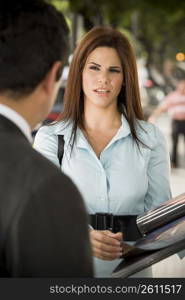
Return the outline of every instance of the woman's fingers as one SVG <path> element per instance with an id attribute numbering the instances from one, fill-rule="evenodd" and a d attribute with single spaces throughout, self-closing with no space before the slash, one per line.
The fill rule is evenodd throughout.
<path id="1" fill-rule="evenodd" d="M 113 233 L 109 231 L 91 230 L 90 233 L 90 237 L 93 253 L 93 255 L 99 258 L 106 260 L 111 260 L 115 259 L 119 257 L 123 254 L 122 251 L 122 247 L 120 242 L 121 240 L 121 235 L 119 234 L 113 234 Z"/>
<path id="2" fill-rule="evenodd" d="M 91 230 L 90 235 L 93 239 L 99 241 L 97 242 L 108 244 L 106 245 L 111 245 L 117 247 L 115 246 L 120 246 L 120 242 L 116 239 L 115 238 L 115 234 L 109 231 L 93 230 Z"/>
<path id="3" fill-rule="evenodd" d="M 102 251 L 116 253 L 120 253 L 122 250 L 122 246 L 121 248 L 120 244 L 117 245 L 105 243 L 99 241 L 95 239 L 92 239 L 92 243 L 93 247 L 97 248 Z"/>
<path id="4" fill-rule="evenodd" d="M 103 251 L 102 251 L 97 248 L 93 250 L 93 255 L 98 258 L 104 260 L 111 261 L 115 259 L 120 258 L 122 255 L 122 253 L 120 254 Z"/>
<path id="5" fill-rule="evenodd" d="M 123 241 L 123 236 L 122 232 L 113 233 L 110 231 L 106 230 L 105 232 L 104 230 L 104 233 L 111 237 L 114 237 L 112 238 L 116 239 L 121 242 Z"/>

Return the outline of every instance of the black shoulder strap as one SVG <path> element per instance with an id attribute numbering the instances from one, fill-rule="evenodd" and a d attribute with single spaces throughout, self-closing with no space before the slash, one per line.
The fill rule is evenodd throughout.
<path id="1" fill-rule="evenodd" d="M 60 166 L 61 166 L 63 156 L 64 152 L 64 142 L 65 144 L 64 139 L 64 135 L 58 135 L 58 152 L 57 154 Z"/>

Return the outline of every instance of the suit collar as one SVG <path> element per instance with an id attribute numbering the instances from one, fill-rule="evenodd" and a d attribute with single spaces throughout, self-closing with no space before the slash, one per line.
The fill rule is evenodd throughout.
<path id="1" fill-rule="evenodd" d="M 20 129 L 15 123 L 11 121 L 7 118 L 0 114 L 0 134 L 6 133 L 5 134 L 9 133 L 13 134 L 22 138 L 26 141 L 28 142 L 28 140 L 24 134 Z"/>
<path id="2" fill-rule="evenodd" d="M 2 115 L 6 118 L 8 119 L 12 122 L 19 128 L 29 141 L 31 143 L 32 143 L 31 130 L 31 129 L 27 121 L 18 113 L 14 110 L 7 106 L 0 103 L 0 115 Z"/>

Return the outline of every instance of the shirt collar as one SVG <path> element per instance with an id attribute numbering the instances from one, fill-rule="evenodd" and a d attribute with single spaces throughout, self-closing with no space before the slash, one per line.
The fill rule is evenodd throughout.
<path id="1" fill-rule="evenodd" d="M 54 122 L 52 126 L 54 126 L 54 134 L 59 135 L 63 135 L 65 141 L 69 141 L 71 136 L 72 128 L 72 122 L 70 121 L 67 122 L 59 121 L 55 123 Z"/>
<path id="2" fill-rule="evenodd" d="M 129 135 L 131 131 L 130 128 L 129 124 L 124 115 L 122 113 L 121 118 L 121 125 L 115 136 L 116 140 L 127 136 Z"/>
<path id="3" fill-rule="evenodd" d="M 31 129 L 27 121 L 19 114 L 14 110 L 5 105 L 1 104 L 0 105 L 0 114 L 2 115 L 14 123 L 22 132 L 26 137 L 31 144 L 33 142 L 31 134 Z"/>
<path id="4" fill-rule="evenodd" d="M 70 139 L 71 135 L 72 126 L 72 122 L 68 121 L 70 122 L 58 122 L 53 126 L 55 126 L 54 133 L 57 135 L 64 135 L 64 138 L 65 142 L 69 142 Z M 110 143 L 112 144 L 114 142 L 129 135 L 130 133 L 130 127 L 126 119 L 122 113 L 121 118 L 121 125 L 116 134 L 113 138 Z M 88 145 L 83 133 L 82 132 L 78 127 L 77 130 L 76 137 L 76 141 L 75 143 L 77 147 L 87 148 L 88 146 Z M 70 141 L 71 144 L 73 142 L 71 141 Z M 110 144 L 106 146 L 108 147 Z"/>
<path id="5" fill-rule="evenodd" d="M 116 141 L 129 135 L 131 131 L 130 132 L 130 127 L 126 119 L 122 113 L 121 118 L 121 125 L 116 134 L 112 139 L 108 145 L 107 144 L 106 148 L 110 146 L 110 145 Z M 87 148 L 88 146 L 87 142 L 81 130 L 78 127 L 77 131 L 77 135 L 76 142 L 77 147 Z"/>

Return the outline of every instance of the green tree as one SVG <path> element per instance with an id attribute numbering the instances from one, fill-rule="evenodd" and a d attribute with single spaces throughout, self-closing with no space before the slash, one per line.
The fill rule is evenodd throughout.
<path id="1" fill-rule="evenodd" d="M 130 24 L 128 24 L 132 33 L 136 39 L 141 45 L 146 57 L 146 66 L 150 77 L 157 86 L 158 84 L 152 74 L 152 69 L 155 67 L 163 77 L 164 81 L 163 89 L 166 86 L 171 85 L 170 78 L 165 74 L 164 65 L 165 61 L 168 59 L 175 61 L 175 54 L 180 51 L 184 52 L 185 46 L 184 31 L 185 33 L 185 2 L 180 0 L 175 2 L 176 4 L 174 4 L 174 1 L 168 1 L 168 8 L 164 4 L 165 1 L 151 0 L 147 1 L 145 0 L 140 7 L 136 9 L 133 15 L 135 17 L 130 19 Z M 180 6 L 177 6 L 178 1 Z"/>
<path id="2" fill-rule="evenodd" d="M 50 0 L 62 10 L 66 9 L 63 4 L 68 2 L 67 11 L 72 13 L 72 17 L 73 47 L 73 49 L 76 43 L 78 26 L 77 21 L 77 16 L 80 15 L 83 19 L 84 31 L 89 31 L 93 26 L 106 24 L 114 27 L 118 27 L 121 30 L 127 30 L 129 35 L 135 43 L 136 53 L 141 56 L 144 56 L 146 60 L 146 67 L 150 77 L 153 81 L 155 85 L 160 85 L 164 88 L 172 83 L 169 77 L 165 72 L 164 67 L 165 61 L 169 59 L 175 62 L 175 54 L 178 52 L 184 52 L 185 46 L 184 32 L 185 32 L 185 0 L 170 0 L 166 1 L 156 0 L 83 0 Z M 157 81 L 152 72 L 154 68 L 163 76 L 164 82 L 163 85 Z"/>

